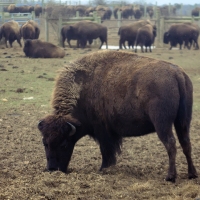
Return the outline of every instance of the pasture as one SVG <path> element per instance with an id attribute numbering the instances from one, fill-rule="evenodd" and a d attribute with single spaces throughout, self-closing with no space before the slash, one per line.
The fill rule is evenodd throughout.
<path id="1" fill-rule="evenodd" d="M 5 200 L 25 200 L 29 199 L 38 200 L 51 199 L 68 200 L 127 199 L 132 199 L 139 200 L 148 199 L 189 200 L 200 199 L 200 136 L 199 132 L 200 122 L 200 50 L 168 50 L 168 46 L 158 49 L 153 49 L 152 53 L 141 54 L 138 50 L 138 54 L 168 61 L 181 66 L 186 72 L 192 80 L 194 88 L 194 95 L 193 116 L 190 133 L 193 151 L 192 155 L 199 177 L 193 180 L 187 180 L 187 167 L 186 160 L 179 143 L 177 139 L 177 180 L 175 184 L 167 182 L 164 179 L 167 173 L 168 165 L 168 157 L 165 149 L 155 133 L 141 137 L 124 139 L 122 150 L 122 154 L 118 157 L 116 166 L 113 166 L 100 172 L 98 170 L 101 164 L 101 156 L 98 144 L 88 137 L 84 138 L 77 143 L 69 167 L 69 173 L 65 174 L 59 171 L 51 173 L 45 171 L 46 163 L 44 148 L 41 139 L 42 139 L 37 127 L 38 120 L 47 114 L 51 112 L 50 101 L 54 85 L 54 81 L 58 70 L 71 61 L 92 52 L 97 51 L 99 45 L 90 48 L 80 49 L 65 47 L 66 56 L 62 59 L 30 59 L 25 56 L 22 50 L 16 42 L 13 42 L 13 48 L 6 49 L 4 44 L 0 46 L 0 78 L 1 82 L 0 87 L 0 199 Z M 50 26 L 50 36 L 49 41 L 58 45 L 57 35 Z M 114 45 L 118 44 L 117 35 L 117 31 L 115 41 L 112 34 L 108 35 L 108 45 Z M 41 34 L 40 39 L 44 40 L 45 36 L 44 29 L 44 23 L 41 21 Z M 75 41 L 71 43 L 75 46 Z"/>

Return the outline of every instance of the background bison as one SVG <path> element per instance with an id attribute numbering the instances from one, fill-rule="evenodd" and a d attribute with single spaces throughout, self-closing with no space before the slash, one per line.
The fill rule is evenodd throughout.
<path id="1" fill-rule="evenodd" d="M 69 26 L 68 30 L 67 31 L 67 38 L 74 39 L 75 37 L 79 41 L 82 48 L 84 48 L 86 45 L 87 41 L 91 41 L 98 38 L 100 39 L 101 43 L 99 47 L 100 50 L 102 46 L 105 41 L 107 47 L 107 27 L 93 22 L 87 21 L 80 21 L 82 22 L 77 22 L 76 24 Z"/>
<path id="2" fill-rule="evenodd" d="M 51 171 L 58 170 L 66 172 L 75 145 L 78 140 L 87 134 L 99 143 L 102 156 L 101 170 L 110 166 L 116 164 L 116 154 L 121 152 L 122 137 L 139 136 L 154 132 L 157 132 L 159 138 L 164 145 L 169 156 L 169 168 L 166 180 L 174 182 L 176 178 L 176 167 L 175 163 L 176 155 L 176 148 L 175 139 L 172 132 L 172 126 L 174 124 L 178 138 L 188 162 L 188 178 L 197 178 L 197 173 L 191 157 L 191 147 L 189 135 L 189 131 L 192 112 L 192 101 L 193 89 L 192 84 L 189 78 L 183 70 L 177 66 L 167 62 L 145 57 L 141 57 L 136 54 L 113 51 L 104 51 L 90 54 L 70 64 L 64 68 L 57 80 L 53 95 L 52 103 L 53 113 L 47 116 L 39 122 L 38 127 L 42 134 L 46 154 L 47 164 L 47 169 Z"/>
<path id="3" fill-rule="evenodd" d="M 26 56 L 32 58 L 63 58 L 65 55 L 65 51 L 59 47 L 51 43 L 47 42 L 43 42 L 40 40 L 32 40 L 28 39 L 27 41 L 26 39 L 23 50 Z"/>
<path id="4" fill-rule="evenodd" d="M 179 48 L 182 49 L 183 42 L 190 50 L 189 42 L 191 45 L 193 41 L 196 49 L 199 49 L 198 41 L 199 33 L 199 27 L 195 25 L 188 23 L 181 23 L 179 24 L 175 24 L 171 25 L 168 31 L 164 33 L 163 42 L 166 44 L 170 43 L 170 49 L 171 51 L 172 47 L 176 47 L 177 44 L 179 44 Z"/>
<path id="5" fill-rule="evenodd" d="M 8 40 L 11 48 L 12 46 L 12 44 L 16 39 L 19 44 L 21 48 L 21 45 L 22 47 L 20 39 L 21 40 L 20 28 L 18 22 L 11 20 L 13 21 L 5 22 L 0 28 L 0 41 L 4 36 L 5 40 L 5 44 L 7 48 L 8 46 L 7 47 L 7 42 Z"/>

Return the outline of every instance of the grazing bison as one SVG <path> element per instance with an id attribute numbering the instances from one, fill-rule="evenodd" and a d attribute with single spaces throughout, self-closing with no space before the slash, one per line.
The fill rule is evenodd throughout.
<path id="1" fill-rule="evenodd" d="M 146 47 L 145 52 L 147 52 L 147 47 L 149 47 L 149 51 L 152 52 L 151 50 L 151 46 L 154 42 L 156 35 L 156 28 L 155 24 L 153 27 L 151 24 L 146 24 L 148 25 L 142 26 L 142 27 L 138 29 L 135 45 L 135 52 L 137 52 L 137 47 L 139 44 L 141 48 L 141 52 L 144 52 L 143 47 L 144 46 Z"/>
<path id="2" fill-rule="evenodd" d="M 16 39 L 19 44 L 21 48 L 22 47 L 21 43 L 20 39 L 21 41 L 20 27 L 18 23 L 18 22 L 12 20 L 8 22 L 6 22 L 1 26 L 0 31 L 0 40 L 1 40 L 3 36 L 5 38 L 5 42 L 7 49 L 8 47 L 7 42 L 8 40 L 11 48 L 12 46 L 12 44 Z"/>
<path id="3" fill-rule="evenodd" d="M 102 163 L 100 170 L 116 164 L 116 154 L 121 152 L 122 137 L 140 136 L 155 132 L 166 148 L 169 158 L 169 171 L 166 180 L 174 182 L 176 178 L 176 167 L 175 163 L 176 155 L 176 148 L 175 139 L 172 130 L 174 124 L 178 138 L 188 162 L 188 174 L 189 178 L 197 178 L 197 173 L 191 157 L 191 146 L 190 142 L 189 131 L 192 113 L 193 93 L 192 83 L 186 73 L 178 66 L 167 62 L 141 56 L 131 53 L 105 50 L 105 51 L 97 52 L 90 54 L 66 66 L 61 73 L 56 82 L 52 102 L 53 112 L 39 122 L 38 127 L 42 134 L 47 160 L 47 169 L 51 171 L 58 170 L 66 172 L 76 142 L 87 134 L 99 143 L 102 156 Z"/>
<path id="4" fill-rule="evenodd" d="M 32 40 L 28 39 L 27 41 L 26 39 L 23 50 L 26 56 L 32 58 L 63 58 L 65 55 L 65 51 L 59 47 L 55 45 L 48 42 L 44 42 L 40 40 L 34 39 L 36 40 Z"/>
<path id="5" fill-rule="evenodd" d="M 171 25 L 168 31 L 164 33 L 163 42 L 166 44 L 170 43 L 170 50 L 178 44 L 180 45 L 180 49 L 182 49 L 182 45 L 185 41 L 185 45 L 190 49 L 189 43 L 193 43 L 191 42 L 194 41 L 196 48 L 197 49 L 199 49 L 198 40 L 199 34 L 199 30 L 193 25 L 192 25 L 185 23 L 181 23 L 179 24 L 175 24 Z"/>
<path id="6" fill-rule="evenodd" d="M 118 34 L 120 36 L 119 43 L 119 48 L 122 49 L 122 44 L 126 50 L 125 42 L 128 41 L 129 44 L 134 44 L 135 42 L 135 41 L 137 34 L 138 29 L 143 26 L 147 24 L 151 24 L 152 23 L 148 20 L 141 20 L 130 24 L 121 26 L 119 29 Z"/>
<path id="7" fill-rule="evenodd" d="M 76 24 L 69 26 L 69 30 L 67 32 L 67 37 L 72 38 L 76 36 L 78 39 L 82 48 L 85 48 L 87 41 L 91 41 L 94 39 L 100 38 L 101 43 L 99 48 L 100 50 L 104 42 L 106 43 L 106 48 L 107 46 L 107 27 L 100 24 L 94 23 L 95 22 L 85 21 L 80 21 L 82 22 L 77 22 Z"/>

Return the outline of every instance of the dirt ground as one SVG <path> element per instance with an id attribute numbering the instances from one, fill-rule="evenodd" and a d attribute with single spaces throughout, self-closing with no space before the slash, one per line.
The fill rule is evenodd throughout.
<path id="1" fill-rule="evenodd" d="M 128 138 L 123 141 L 122 153 L 118 158 L 117 165 L 109 168 L 100 173 L 98 170 L 101 163 L 101 156 L 98 144 L 88 137 L 81 139 L 76 146 L 69 167 L 69 173 L 65 174 L 58 171 L 53 173 L 45 172 L 46 160 L 40 134 L 37 128 L 38 119 L 51 112 L 50 101 L 51 96 L 57 71 L 69 62 L 92 51 L 97 51 L 97 47 L 82 49 L 70 49 L 66 46 L 66 56 L 62 59 L 30 59 L 25 56 L 22 50 L 15 41 L 13 48 L 6 49 L 3 44 L 0 47 L 0 77 L 1 81 L 0 88 L 0 200 L 25 200 L 29 199 L 40 200 L 49 199 L 68 200 L 127 199 L 141 200 L 148 199 L 152 200 L 157 199 L 179 200 L 200 199 L 200 178 L 192 180 L 187 180 L 187 164 L 180 145 L 177 140 L 177 168 L 178 176 L 175 184 L 167 182 L 164 179 L 167 173 L 168 165 L 168 157 L 164 147 L 155 133 L 146 136 L 134 138 Z M 194 95 L 193 118 L 191 126 L 191 139 L 193 150 L 192 155 L 197 170 L 200 176 L 200 136 L 199 132 L 200 120 L 200 50 L 173 50 L 169 51 L 167 47 L 160 49 L 154 49 L 152 53 L 138 54 L 169 61 L 182 67 L 190 77 L 194 86 Z M 50 41 L 58 45 L 57 36 L 50 27 Z M 44 25 L 42 22 L 41 27 L 41 34 L 40 38 L 44 41 Z M 109 45 L 119 43 L 109 35 Z"/>

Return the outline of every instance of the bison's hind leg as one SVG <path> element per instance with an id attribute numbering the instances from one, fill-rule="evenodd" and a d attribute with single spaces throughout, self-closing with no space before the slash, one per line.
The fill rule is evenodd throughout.
<path id="1" fill-rule="evenodd" d="M 189 134 L 189 124 L 184 126 L 184 125 L 181 124 L 179 119 L 177 119 L 174 124 L 179 141 L 183 150 L 184 155 L 185 154 L 188 165 L 188 178 L 190 179 L 199 177 L 198 176 L 192 160 L 191 153 L 191 144 Z"/>
<path id="2" fill-rule="evenodd" d="M 161 114 L 156 116 L 154 114 L 157 107 L 155 104 L 155 106 L 151 106 L 152 110 L 152 113 L 150 110 L 150 117 L 159 138 L 164 145 L 167 151 L 169 159 L 169 166 L 168 173 L 165 180 L 168 181 L 175 182 L 176 177 L 177 175 L 175 163 L 176 157 L 176 151 L 177 153 L 176 145 L 176 141 L 173 134 L 172 129 L 173 121 L 171 121 L 172 116 L 167 116 L 163 111 L 159 112 L 157 108 L 157 112 Z"/>

